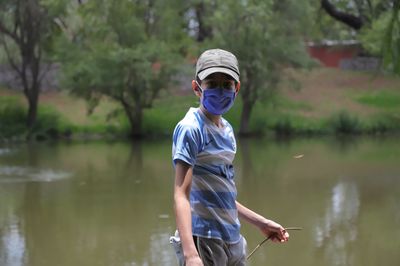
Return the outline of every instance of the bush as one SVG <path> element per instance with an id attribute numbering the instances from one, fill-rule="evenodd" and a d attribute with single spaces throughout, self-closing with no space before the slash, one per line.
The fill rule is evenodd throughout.
<path id="1" fill-rule="evenodd" d="M 357 117 L 350 114 L 346 111 L 343 110 L 338 113 L 334 114 L 329 120 L 329 126 L 335 134 L 353 134 L 360 133 L 361 128 L 361 124 L 358 118 Z"/>
<path id="2" fill-rule="evenodd" d="M 53 108 L 49 106 L 40 106 L 38 109 L 38 114 L 36 122 L 33 128 L 29 131 L 28 138 L 33 139 L 40 140 L 53 139 L 59 137 L 60 133 L 60 116 L 58 112 Z"/>
<path id="3" fill-rule="evenodd" d="M 37 140 L 52 139 L 59 137 L 61 133 L 62 135 L 68 134 L 69 123 L 61 120 L 61 115 L 54 108 L 47 106 L 39 106 L 38 111 L 37 120 L 33 128 L 29 131 L 26 125 L 26 120 L 27 108 L 15 97 L 7 97 L 3 96 L 0 100 L 0 139 L 33 139 Z"/>
<path id="4" fill-rule="evenodd" d="M 294 133 L 295 132 L 295 128 L 291 120 L 288 116 L 284 116 L 276 122 L 276 123 L 273 127 L 274 130 L 277 135 L 284 136 L 288 136 Z"/>
<path id="5" fill-rule="evenodd" d="M 400 117 L 392 114 L 383 113 L 374 116 L 368 121 L 366 126 L 366 130 L 368 133 L 377 134 L 381 134 L 385 133 L 390 132 L 400 131 Z"/>
<path id="6" fill-rule="evenodd" d="M 9 97 L 3 96 L 0 99 L 0 139 L 16 137 L 21 137 L 26 134 L 26 110 L 18 100 L 18 99 L 14 97 Z"/>

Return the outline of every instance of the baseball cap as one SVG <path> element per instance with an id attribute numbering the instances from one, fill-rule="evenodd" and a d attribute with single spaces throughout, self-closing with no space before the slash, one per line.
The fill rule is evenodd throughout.
<path id="1" fill-rule="evenodd" d="M 230 76 L 237 82 L 239 81 L 239 77 L 240 75 L 237 58 L 230 52 L 220 49 L 211 49 L 203 52 L 200 56 L 197 61 L 196 68 L 196 76 L 201 80 L 205 79 L 208 75 L 215 73 L 222 73 L 226 74 Z"/>

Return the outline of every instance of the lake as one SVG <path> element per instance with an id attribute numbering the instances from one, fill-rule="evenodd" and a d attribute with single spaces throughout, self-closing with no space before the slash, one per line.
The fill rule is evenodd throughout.
<path id="1" fill-rule="evenodd" d="M 123 265 L 177 265 L 173 250 L 169 243 L 169 237 L 175 230 L 172 198 L 174 175 L 171 160 L 171 143 L 168 139 L 136 142 L 93 141 L 55 142 L 12 144 L 0 144 L 0 266 L 6 266 Z M 400 266 L 400 137 L 375 138 L 353 137 L 340 139 L 334 138 L 308 138 L 287 140 L 265 139 L 238 139 L 238 151 L 235 161 L 236 180 L 240 202 L 261 214 L 280 223 L 285 227 L 298 226 L 304 230 L 290 232 L 290 242 L 283 244 L 267 243 L 260 247 L 250 259 L 249 265 L 343 266 L 347 265 L 362 266 L 374 265 Z M 264 239 L 258 230 L 243 222 L 242 234 L 247 238 L 249 252 Z"/>

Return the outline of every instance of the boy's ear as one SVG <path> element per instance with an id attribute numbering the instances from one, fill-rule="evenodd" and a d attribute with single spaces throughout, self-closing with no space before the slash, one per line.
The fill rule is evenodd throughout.
<path id="1" fill-rule="evenodd" d="M 200 91 L 197 84 L 195 80 L 192 80 L 192 89 L 196 96 L 200 97 L 201 95 Z"/>
<path id="2" fill-rule="evenodd" d="M 235 92 L 237 95 L 240 89 L 241 84 L 239 80 L 236 85 Z"/>

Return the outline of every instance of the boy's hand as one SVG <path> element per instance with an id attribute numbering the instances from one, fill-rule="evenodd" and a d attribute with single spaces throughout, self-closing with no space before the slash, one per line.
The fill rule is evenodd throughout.
<path id="1" fill-rule="evenodd" d="M 261 224 L 259 228 L 266 237 L 270 237 L 271 241 L 276 242 L 284 242 L 288 241 L 289 237 L 289 235 L 287 231 L 279 224 L 271 220 L 269 220 L 265 219 Z"/>
<path id="2" fill-rule="evenodd" d="M 203 266 L 203 264 L 199 256 L 192 256 L 188 258 L 185 261 L 185 266 Z"/>

